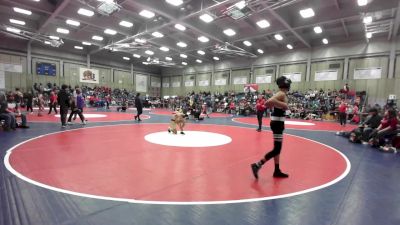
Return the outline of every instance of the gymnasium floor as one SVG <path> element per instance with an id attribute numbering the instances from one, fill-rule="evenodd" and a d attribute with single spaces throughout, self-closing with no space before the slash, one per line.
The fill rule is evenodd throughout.
<path id="1" fill-rule="evenodd" d="M 291 176 L 287 179 L 272 179 L 272 161 L 261 170 L 259 181 L 254 181 L 249 164 L 258 160 L 272 147 L 272 134 L 266 125 L 262 133 L 255 131 L 256 117 L 246 118 L 215 114 L 201 122 L 191 122 L 187 124 L 186 135 L 173 135 L 166 132 L 170 116 L 169 112 L 164 110 L 145 111 L 142 123 L 131 121 L 133 111 L 122 113 L 89 110 L 87 114 L 92 115 L 87 126 L 76 124 L 62 131 L 57 117 L 29 115 L 31 129 L 19 129 L 15 132 L 0 132 L 0 148 L 4 163 L 0 168 L 0 204 L 0 225 L 29 224 L 89 224 L 93 225 L 126 224 L 219 224 L 239 225 L 248 224 L 301 225 L 400 224 L 400 159 L 399 155 L 379 152 L 367 146 L 351 144 L 345 139 L 334 134 L 340 127 L 336 124 L 327 122 L 287 121 L 280 168 Z"/>

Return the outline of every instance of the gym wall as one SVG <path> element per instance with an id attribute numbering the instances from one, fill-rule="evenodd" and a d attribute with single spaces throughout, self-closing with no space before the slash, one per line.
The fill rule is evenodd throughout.
<path id="1" fill-rule="evenodd" d="M 309 49 L 303 49 L 267 54 L 254 60 L 245 58 L 224 61 L 181 69 L 167 68 L 162 69 L 162 73 L 163 81 L 174 75 L 176 80 L 189 74 L 191 75 L 195 74 L 196 86 L 192 90 L 202 91 L 223 92 L 232 90 L 237 91 L 243 91 L 243 85 L 237 85 L 233 83 L 236 77 L 245 77 L 249 83 L 255 83 L 257 76 L 268 74 L 272 75 L 271 83 L 265 84 L 259 84 L 260 90 L 276 90 L 275 78 L 284 74 L 297 73 L 301 73 L 301 81 L 292 83 L 292 90 L 305 91 L 309 89 L 340 90 L 347 82 L 352 90 L 361 91 L 367 91 L 370 104 L 379 103 L 384 104 L 389 94 L 395 94 L 400 99 L 400 51 L 395 50 L 400 48 L 400 39 L 390 42 L 385 39 L 367 42 L 352 42 L 336 44 Z M 374 68 L 376 67 L 381 68 L 381 79 L 354 79 L 354 71 L 358 68 Z M 316 72 L 327 71 L 337 71 L 337 80 L 316 81 L 315 76 Z M 187 89 L 181 87 L 173 90 L 173 95 L 186 95 Z M 210 79 L 210 87 L 199 87 L 199 81 Z M 215 85 L 215 81 L 224 77 L 227 78 L 227 85 Z M 393 71 L 392 75 L 389 74 L 390 56 L 392 54 Z M 161 91 L 161 95 L 168 95 L 170 88 L 164 87 Z"/>

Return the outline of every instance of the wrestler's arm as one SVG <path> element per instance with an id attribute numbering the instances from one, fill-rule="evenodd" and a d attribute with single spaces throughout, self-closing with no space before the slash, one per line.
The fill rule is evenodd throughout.
<path id="1" fill-rule="evenodd" d="M 285 94 L 282 92 L 280 92 L 276 94 L 272 97 L 270 98 L 266 101 L 266 106 L 269 108 L 276 107 L 284 110 L 288 109 L 288 106 L 286 102 L 285 101 Z"/>

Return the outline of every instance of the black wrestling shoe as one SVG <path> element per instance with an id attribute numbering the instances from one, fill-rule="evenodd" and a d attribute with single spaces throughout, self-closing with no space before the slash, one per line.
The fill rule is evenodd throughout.
<path id="1" fill-rule="evenodd" d="M 260 132 L 261 132 L 261 129 L 259 128 L 255 131 Z"/>
<path id="2" fill-rule="evenodd" d="M 257 180 L 258 178 L 258 172 L 260 168 L 256 163 L 252 163 L 254 164 L 251 164 L 251 168 L 254 176 Z"/>
<path id="3" fill-rule="evenodd" d="M 137 116 L 134 116 L 134 120 L 137 120 Z"/>
<path id="4" fill-rule="evenodd" d="M 278 178 L 288 178 L 289 176 L 289 175 L 284 173 L 280 171 L 275 171 L 273 175 L 273 177 Z"/>
<path id="5" fill-rule="evenodd" d="M 168 128 L 168 133 L 171 133 L 171 129 Z"/>
<path id="6" fill-rule="evenodd" d="M 181 130 L 180 134 L 184 135 L 186 134 L 182 131 Z"/>

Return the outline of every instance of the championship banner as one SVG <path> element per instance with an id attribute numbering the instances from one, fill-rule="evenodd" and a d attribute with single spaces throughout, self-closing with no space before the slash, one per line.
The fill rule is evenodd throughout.
<path id="1" fill-rule="evenodd" d="M 227 81 L 226 79 L 216 79 L 214 82 L 215 85 L 217 86 L 221 86 L 226 85 Z"/>
<path id="2" fill-rule="evenodd" d="M 247 82 L 247 77 L 235 77 L 233 80 L 233 84 L 237 85 L 238 84 L 246 84 Z"/>
<path id="3" fill-rule="evenodd" d="M 175 81 L 177 82 L 172 82 L 172 87 L 180 87 L 181 86 L 181 82 L 179 81 Z"/>
<path id="4" fill-rule="evenodd" d="M 327 70 L 323 71 L 317 71 L 315 72 L 315 76 L 314 80 L 317 81 L 328 81 L 337 80 L 338 74 L 338 70 Z"/>
<path id="5" fill-rule="evenodd" d="M 194 85 L 194 81 L 185 81 L 185 87 L 193 87 Z"/>
<path id="6" fill-rule="evenodd" d="M 257 85 L 259 84 L 245 84 L 244 87 L 244 92 L 254 92 L 258 91 L 259 86 Z"/>
<path id="7" fill-rule="evenodd" d="M 162 87 L 165 88 L 169 88 L 170 87 L 170 83 L 162 83 Z"/>
<path id="8" fill-rule="evenodd" d="M 378 67 L 376 68 L 356 68 L 354 71 L 354 79 L 380 79 L 382 74 L 382 68 Z"/>
<path id="9" fill-rule="evenodd" d="M 93 69 L 84 68 L 80 68 L 79 71 L 80 71 L 79 76 L 80 82 L 83 83 L 93 83 L 98 84 L 99 82 L 99 70 Z"/>
<path id="10" fill-rule="evenodd" d="M 267 83 L 271 83 L 272 79 L 272 75 L 270 74 L 266 74 L 268 75 L 257 75 L 256 78 L 256 83 L 259 84 Z"/>
<path id="11" fill-rule="evenodd" d="M 200 80 L 198 84 L 200 86 L 209 86 L 209 80 Z"/>
<path id="12" fill-rule="evenodd" d="M 149 78 L 145 75 L 140 75 L 136 74 L 136 92 L 147 92 L 147 78 Z"/>
<path id="13" fill-rule="evenodd" d="M 295 72 L 293 73 L 283 73 L 282 75 L 288 78 L 293 82 L 301 82 L 301 75 L 303 75 L 299 72 Z"/>
<path id="14" fill-rule="evenodd" d="M 151 83 L 151 87 L 159 87 L 157 88 L 161 87 L 161 83 L 156 81 L 152 81 Z"/>

